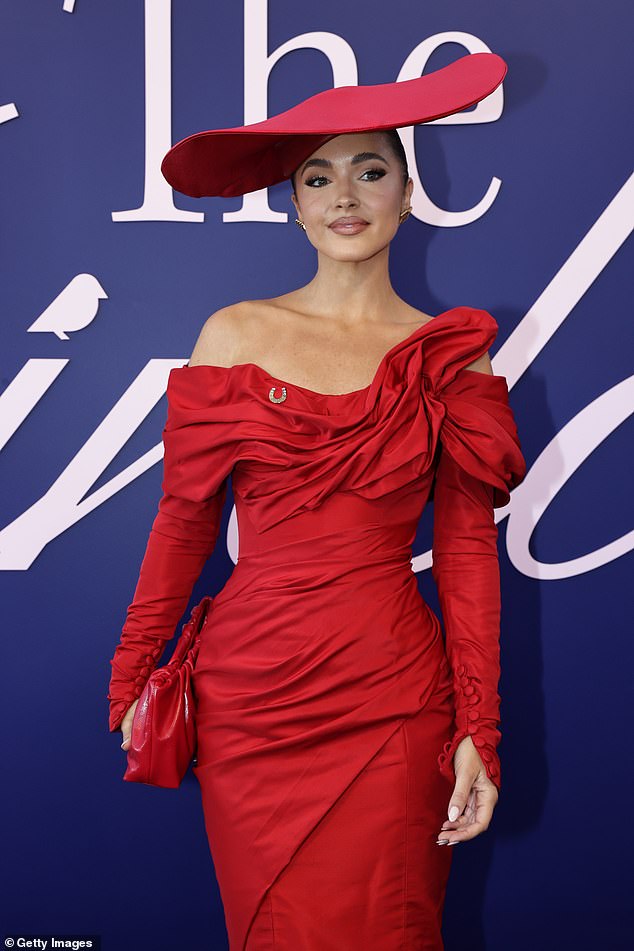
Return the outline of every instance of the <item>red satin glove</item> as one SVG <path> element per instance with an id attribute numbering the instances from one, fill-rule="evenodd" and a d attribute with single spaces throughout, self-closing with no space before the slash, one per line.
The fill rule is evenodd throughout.
<path id="1" fill-rule="evenodd" d="M 193 587 L 215 546 L 227 489 L 227 478 L 223 480 L 216 494 L 201 501 L 174 494 L 171 486 L 180 486 L 179 477 L 180 466 L 166 441 L 164 429 L 164 463 L 163 494 L 150 533 L 132 602 L 129 606 L 120 641 L 110 662 L 112 671 L 107 698 L 110 702 L 109 732 L 117 730 L 131 704 L 139 697 L 146 682 L 159 660 L 188 604 Z"/>
<path id="2" fill-rule="evenodd" d="M 454 734 L 438 758 L 438 766 L 447 777 L 454 780 L 453 757 L 460 742 L 470 734 L 484 764 L 489 779 L 500 789 L 500 765 L 497 748 L 501 735 L 498 729 L 500 700 L 498 685 L 500 673 L 500 647 L 499 642 L 501 605 L 499 564 L 497 542 L 498 533 L 494 518 L 492 486 L 467 473 L 444 448 L 440 454 L 434 488 L 434 522 L 432 575 L 436 584 L 444 622 L 446 651 L 453 676 L 456 713 Z"/>

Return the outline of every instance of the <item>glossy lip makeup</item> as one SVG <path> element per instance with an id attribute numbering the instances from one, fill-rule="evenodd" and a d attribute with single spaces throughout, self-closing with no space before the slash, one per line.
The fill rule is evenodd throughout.
<path id="1" fill-rule="evenodd" d="M 339 218 L 329 226 L 331 230 L 338 234 L 347 235 L 353 235 L 361 232 L 368 226 L 368 222 L 363 219 L 353 216 Z"/>

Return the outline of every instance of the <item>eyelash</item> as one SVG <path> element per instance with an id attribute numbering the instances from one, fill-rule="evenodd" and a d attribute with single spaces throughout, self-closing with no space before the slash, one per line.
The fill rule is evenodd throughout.
<path id="1" fill-rule="evenodd" d="M 309 178 L 305 181 L 304 185 L 311 187 L 316 187 L 312 184 L 319 180 L 325 179 L 325 176 L 321 175 L 317 175 Z M 367 170 L 362 174 L 373 173 L 377 174 L 379 178 L 383 177 L 386 173 L 384 169 L 380 168 L 372 168 Z M 379 180 L 375 178 L 374 181 Z"/>

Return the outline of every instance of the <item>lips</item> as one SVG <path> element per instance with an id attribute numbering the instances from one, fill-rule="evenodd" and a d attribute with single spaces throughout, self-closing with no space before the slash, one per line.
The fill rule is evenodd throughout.
<path id="1" fill-rule="evenodd" d="M 354 234 L 359 232 L 368 226 L 368 222 L 364 219 L 354 216 L 350 216 L 346 217 L 340 217 L 333 222 L 328 226 L 335 232 L 343 234 Z"/>

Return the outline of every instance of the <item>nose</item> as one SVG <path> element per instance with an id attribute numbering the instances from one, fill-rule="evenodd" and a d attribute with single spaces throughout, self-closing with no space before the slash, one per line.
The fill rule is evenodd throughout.
<path id="1" fill-rule="evenodd" d="M 358 206 L 358 200 L 352 196 L 348 195 L 341 195 L 337 200 L 336 204 L 338 208 L 339 207 L 348 209 L 349 208 Z"/>

